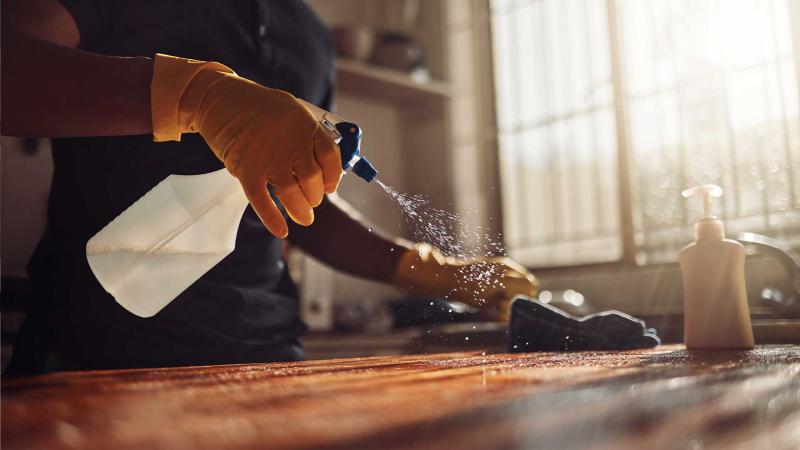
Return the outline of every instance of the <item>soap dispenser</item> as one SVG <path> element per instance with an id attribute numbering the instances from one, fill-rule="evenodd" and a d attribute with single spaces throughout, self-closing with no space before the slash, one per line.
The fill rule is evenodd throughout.
<path id="1" fill-rule="evenodd" d="M 747 300 L 744 272 L 745 255 L 743 246 L 737 241 L 726 239 L 722 221 L 711 215 L 711 198 L 722 196 L 722 190 L 719 186 L 707 184 L 693 187 L 682 192 L 685 198 L 697 196 L 703 199 L 703 216 L 695 225 L 695 242 L 688 245 L 681 250 L 679 260 L 683 280 L 684 314 L 684 341 L 687 349 L 744 349 L 753 348 L 754 341 Z"/>

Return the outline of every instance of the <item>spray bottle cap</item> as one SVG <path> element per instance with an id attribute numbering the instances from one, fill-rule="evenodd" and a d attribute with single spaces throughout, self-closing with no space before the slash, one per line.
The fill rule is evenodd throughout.
<path id="1" fill-rule="evenodd" d="M 703 201 L 703 216 L 695 225 L 695 235 L 697 241 L 718 240 L 724 239 L 724 227 L 722 221 L 711 214 L 712 197 L 721 197 L 723 193 L 722 188 L 716 185 L 710 184 L 702 184 L 687 189 L 682 192 L 683 197 L 688 198 L 695 196 L 701 197 Z"/>
<path id="2" fill-rule="evenodd" d="M 370 183 L 377 175 L 377 171 L 367 159 L 360 154 L 362 134 L 360 127 L 356 124 L 348 122 L 339 122 L 335 126 L 341 136 L 341 140 L 338 142 L 343 170 L 351 169 L 356 175 Z"/>
<path id="3" fill-rule="evenodd" d="M 352 168 L 352 172 L 361 178 L 370 183 L 374 178 L 375 179 L 378 173 L 376 169 L 372 165 L 370 161 L 365 157 L 361 156 L 359 160 L 354 164 Z"/>

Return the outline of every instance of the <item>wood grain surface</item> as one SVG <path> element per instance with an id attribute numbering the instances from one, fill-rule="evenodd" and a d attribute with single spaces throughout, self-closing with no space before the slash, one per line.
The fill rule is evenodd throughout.
<path id="1" fill-rule="evenodd" d="M 800 449 L 800 346 L 760 346 L 752 351 L 689 352 L 676 345 L 640 351 L 620 352 L 510 354 L 485 355 L 469 352 L 418 356 L 357 358 L 296 363 L 234 365 L 206 367 L 60 373 L 2 381 L 2 447 L 6 449 L 113 448 L 170 449 L 274 448 L 279 449 L 323 448 L 508 449 L 629 448 Z"/>

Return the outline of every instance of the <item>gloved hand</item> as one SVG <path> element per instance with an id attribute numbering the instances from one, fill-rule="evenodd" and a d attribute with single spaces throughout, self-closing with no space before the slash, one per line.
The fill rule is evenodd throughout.
<path id="1" fill-rule="evenodd" d="M 401 258 L 396 269 L 394 279 L 395 285 L 408 292 L 426 296 L 444 298 L 463 302 L 481 309 L 489 310 L 502 322 L 508 321 L 508 304 L 517 295 L 535 296 L 538 292 L 538 284 L 534 276 L 523 267 L 509 258 L 505 257 L 474 258 L 466 259 L 444 256 L 439 250 L 428 244 L 417 244 L 414 248 L 407 251 Z"/>
<path id="2" fill-rule="evenodd" d="M 156 141 L 180 140 L 181 133 L 198 132 L 232 175 L 238 178 L 249 201 L 269 231 L 280 239 L 288 235 L 288 227 L 266 188 L 270 184 L 292 220 L 302 225 L 310 225 L 314 220 L 313 209 L 321 203 L 324 193 L 334 193 L 343 174 L 338 147 L 309 111 L 292 95 L 284 91 L 267 88 L 238 76 L 229 68 L 219 63 L 191 60 L 159 54 L 155 56 L 151 89 L 151 108 L 154 137 Z"/>

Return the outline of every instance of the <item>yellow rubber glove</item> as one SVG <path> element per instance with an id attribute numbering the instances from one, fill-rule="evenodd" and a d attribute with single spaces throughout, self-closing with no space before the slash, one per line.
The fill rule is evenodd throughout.
<path id="1" fill-rule="evenodd" d="M 428 244 L 417 244 L 414 249 L 408 250 L 401 258 L 396 269 L 394 281 L 397 286 L 406 291 L 411 293 L 460 301 L 482 309 L 490 309 L 502 323 L 508 321 L 508 307 L 511 300 L 517 295 L 534 296 L 538 294 L 538 283 L 534 276 L 525 268 L 507 257 L 497 257 L 466 259 L 445 256 L 436 248 Z"/>
<path id="2" fill-rule="evenodd" d="M 267 190 L 267 183 L 271 185 L 292 220 L 302 225 L 310 225 L 314 220 L 313 208 L 321 203 L 324 193 L 333 193 L 338 186 L 342 171 L 338 147 L 305 106 L 288 92 L 267 88 L 238 76 L 229 68 L 219 63 L 191 60 L 159 54 L 155 56 L 151 89 L 151 108 L 154 139 L 158 141 L 180 140 L 182 133 L 198 132 L 232 175 L 238 178 L 249 201 L 268 230 L 277 237 L 287 237 L 288 226 Z"/>

